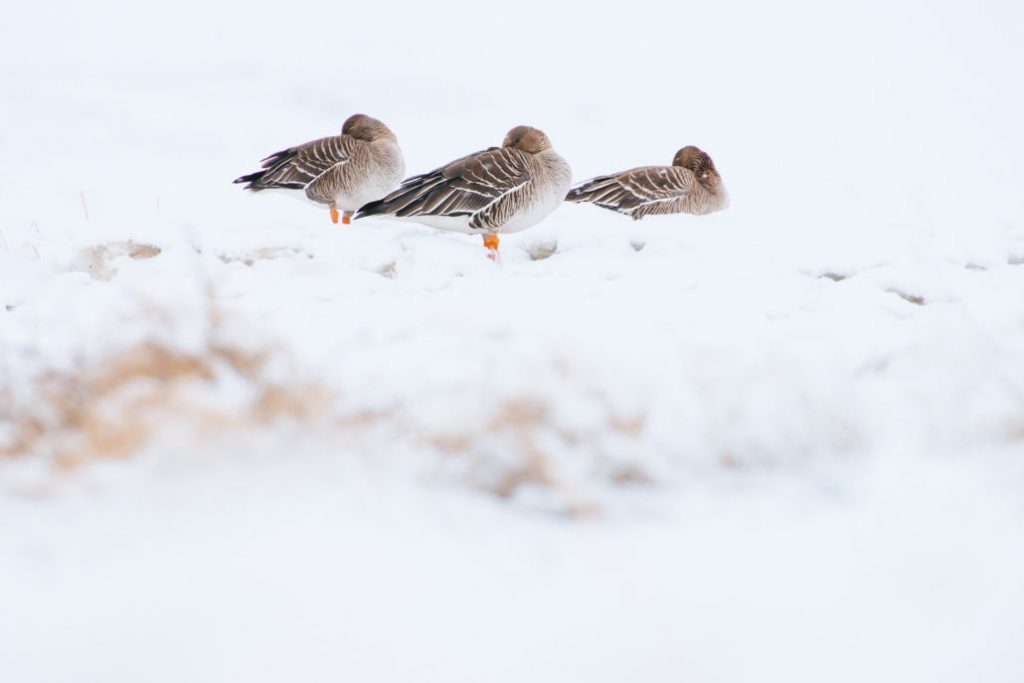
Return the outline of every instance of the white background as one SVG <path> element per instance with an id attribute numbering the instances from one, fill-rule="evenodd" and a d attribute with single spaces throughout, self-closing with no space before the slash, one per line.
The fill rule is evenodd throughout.
<path id="1" fill-rule="evenodd" d="M 1024 674 L 1024 179 L 1024 11 L 1016 2 L 698 3 L 298 3 L 182 2 L 151 6 L 105 0 L 7 7 L 0 29 L 0 442 L 9 447 L 27 417 L 42 419 L 43 433 L 21 456 L 0 459 L 0 672 L 10 681 L 434 680 L 439 681 L 1018 681 Z M 229 183 L 275 150 L 335 132 L 356 111 L 382 118 L 398 135 L 411 174 L 494 144 L 519 123 L 543 128 L 579 179 L 670 159 L 691 143 L 711 153 L 733 200 L 723 214 L 630 219 L 590 206 L 566 205 L 531 231 L 503 239 L 503 264 L 489 263 L 478 240 L 380 220 L 334 227 L 325 212 L 271 193 L 252 195 Z M 316 397 L 314 416 L 259 422 L 247 412 L 258 387 L 229 368 L 181 385 L 139 379 L 121 393 L 73 398 L 117 425 L 144 418 L 132 406 L 155 394 L 174 398 L 145 414 L 149 438 L 117 460 L 90 451 L 54 417 L 40 377 L 88 377 L 146 342 L 200 356 L 214 333 L 223 344 L 270 353 L 269 377 Z M 90 249 L 127 239 L 161 248 L 155 259 L 112 258 L 108 274 L 89 273 Z M 492 491 L 525 465 L 548 474 L 501 499 Z M 528 253 L 558 245 L 554 256 L 534 262 Z M 69 448 L 83 464 L 60 465 Z"/>

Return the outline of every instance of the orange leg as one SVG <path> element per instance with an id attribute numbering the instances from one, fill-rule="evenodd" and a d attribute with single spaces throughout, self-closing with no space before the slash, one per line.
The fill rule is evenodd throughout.
<path id="1" fill-rule="evenodd" d="M 330 214 L 332 223 L 337 224 L 339 220 L 339 213 L 336 208 L 332 205 L 330 208 Z"/>
<path id="2" fill-rule="evenodd" d="M 350 225 L 352 220 L 351 215 L 352 217 L 352 212 L 344 212 L 342 219 L 342 225 Z"/>
<path id="3" fill-rule="evenodd" d="M 489 250 L 488 257 L 492 260 L 496 260 L 500 257 L 499 250 L 499 245 L 500 241 L 498 235 L 494 234 L 487 234 L 483 235 L 483 244 Z"/>

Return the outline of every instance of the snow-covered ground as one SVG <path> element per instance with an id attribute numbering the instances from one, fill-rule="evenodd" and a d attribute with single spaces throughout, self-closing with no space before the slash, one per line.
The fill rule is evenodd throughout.
<path id="1" fill-rule="evenodd" d="M 350 680 L 355 681 L 1016 681 L 1024 679 L 1024 95 L 1024 9 L 1011 2 L 866 2 L 826 8 L 798 2 L 557 6 L 550 3 L 298 3 L 271 9 L 240 2 L 184 2 L 155 7 L 104 1 L 9 8 L 0 27 L 0 680 L 18 681 Z M 488 262 L 479 240 L 381 220 L 334 227 L 325 213 L 281 195 L 248 195 L 229 182 L 281 147 L 332 133 L 357 110 L 381 118 L 397 133 L 411 174 L 498 142 L 512 125 L 545 129 L 577 178 L 668 160 L 680 146 L 696 143 L 712 155 L 732 196 L 722 214 L 630 220 L 590 206 L 565 205 L 538 227 L 503 239 L 503 263 Z"/>

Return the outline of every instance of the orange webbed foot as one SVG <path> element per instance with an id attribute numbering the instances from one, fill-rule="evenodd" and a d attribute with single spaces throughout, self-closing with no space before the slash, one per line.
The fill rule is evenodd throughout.
<path id="1" fill-rule="evenodd" d="M 492 260 L 496 261 L 500 260 L 499 246 L 500 242 L 498 235 L 494 234 L 487 234 L 483 236 L 484 246 L 489 250 L 488 257 Z"/>
<path id="2" fill-rule="evenodd" d="M 350 225 L 352 221 L 351 216 L 347 215 L 343 215 L 342 220 L 343 221 L 341 221 L 343 225 Z"/>

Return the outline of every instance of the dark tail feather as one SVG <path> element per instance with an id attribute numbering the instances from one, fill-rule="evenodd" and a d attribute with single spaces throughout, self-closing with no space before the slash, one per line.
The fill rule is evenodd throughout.
<path id="1" fill-rule="evenodd" d="M 262 170 L 237 178 L 232 182 L 236 184 L 247 183 L 244 189 L 256 192 L 268 189 L 303 189 L 304 185 L 297 182 L 267 182 L 265 178 L 267 174 L 276 170 L 283 164 L 291 160 L 296 154 L 294 147 L 274 153 L 262 160 Z"/>
<path id="2" fill-rule="evenodd" d="M 592 196 L 593 186 L 589 183 L 571 189 L 565 197 L 565 201 L 577 203 L 580 203 L 592 201 Z"/>
<path id="3" fill-rule="evenodd" d="M 368 216 L 381 215 L 388 213 L 387 198 L 382 199 L 371 202 L 361 207 L 354 216 L 354 219 L 357 219 Z"/>
<path id="4" fill-rule="evenodd" d="M 408 186 L 403 185 L 385 197 L 367 204 L 360 208 L 355 216 L 357 218 L 372 216 L 394 215 L 400 217 L 405 217 L 411 214 L 417 207 L 409 208 L 413 201 L 424 194 L 421 186 Z"/>
<path id="5" fill-rule="evenodd" d="M 402 200 L 407 200 L 409 193 L 415 193 L 416 188 L 406 187 L 407 179 L 400 187 L 381 199 L 370 202 L 360 208 L 354 217 L 357 219 L 363 217 L 395 214 L 397 210 L 405 206 L 408 202 Z"/>
<path id="6" fill-rule="evenodd" d="M 580 203 L 581 202 L 588 202 L 593 200 L 593 192 L 601 186 L 606 181 L 611 177 L 609 176 L 601 176 L 588 180 L 571 189 L 565 197 L 565 201 Z"/>
<path id="7" fill-rule="evenodd" d="M 402 218 L 425 214 L 433 214 L 443 207 L 446 198 L 434 195 L 433 191 L 446 181 L 442 174 L 441 170 L 408 178 L 395 190 L 382 199 L 371 202 L 361 208 L 355 218 L 378 215 L 390 215 Z M 444 213 L 449 216 L 464 215 L 460 213 Z"/>
<path id="8" fill-rule="evenodd" d="M 256 192 L 266 188 L 261 183 L 262 179 L 266 172 L 265 170 L 264 170 L 239 177 L 232 181 L 234 184 L 247 183 L 244 189 L 250 190 Z"/>

